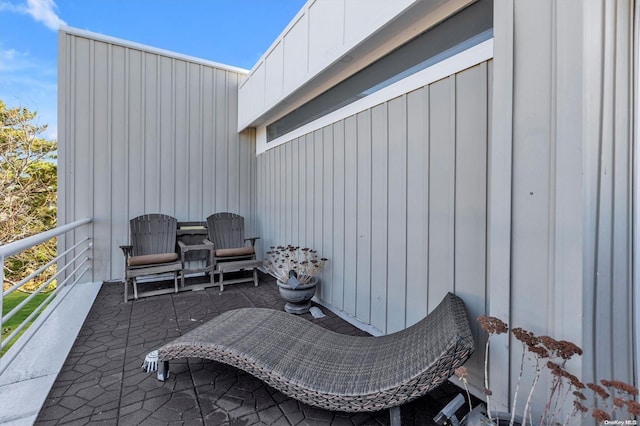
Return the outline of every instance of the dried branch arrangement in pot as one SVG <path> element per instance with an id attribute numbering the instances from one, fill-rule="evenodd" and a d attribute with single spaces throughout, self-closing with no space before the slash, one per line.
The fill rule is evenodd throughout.
<path id="1" fill-rule="evenodd" d="M 320 257 L 316 251 L 309 248 L 302 248 L 298 246 L 288 245 L 286 246 L 272 246 L 270 251 L 267 252 L 267 259 L 265 262 L 265 266 L 270 273 L 276 277 L 278 281 L 285 283 L 289 280 L 290 272 L 295 272 L 297 279 L 302 285 L 311 282 L 315 276 L 321 272 L 325 265 L 328 259 Z"/>

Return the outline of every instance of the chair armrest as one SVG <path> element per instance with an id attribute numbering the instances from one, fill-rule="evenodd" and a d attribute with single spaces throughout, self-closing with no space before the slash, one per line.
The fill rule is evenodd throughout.
<path id="1" fill-rule="evenodd" d="M 123 256 L 124 254 L 125 258 L 131 257 L 132 253 L 133 247 L 132 245 L 123 245 L 118 247 L 123 251 Z"/>
<path id="2" fill-rule="evenodd" d="M 251 246 L 254 247 L 255 245 L 255 241 L 258 239 L 260 239 L 260 237 L 250 237 L 248 238 L 244 238 L 245 243 L 246 242 L 249 241 L 251 242 Z"/>

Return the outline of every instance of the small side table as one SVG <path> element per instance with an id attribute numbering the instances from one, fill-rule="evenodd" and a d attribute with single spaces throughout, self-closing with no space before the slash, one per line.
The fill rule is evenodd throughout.
<path id="1" fill-rule="evenodd" d="M 215 285 L 214 278 L 214 269 L 215 265 L 214 258 L 214 246 L 211 242 L 207 240 L 207 233 L 206 222 L 178 222 L 177 243 L 182 262 L 181 287 L 183 290 L 185 286 L 185 278 L 187 274 L 200 273 L 208 273 L 210 277 L 210 282 L 201 287 L 210 287 Z M 203 266 L 189 268 L 187 265 L 193 262 L 202 262 Z"/>

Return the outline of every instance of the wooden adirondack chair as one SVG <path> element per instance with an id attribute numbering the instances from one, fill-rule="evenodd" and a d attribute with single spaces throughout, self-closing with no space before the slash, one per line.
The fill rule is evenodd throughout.
<path id="1" fill-rule="evenodd" d="M 174 277 L 174 292 L 178 293 L 178 274 L 182 269 L 182 263 L 176 251 L 176 240 L 177 220 L 170 216 L 162 214 L 147 214 L 130 219 L 131 245 L 121 246 L 125 259 L 124 302 L 128 301 L 128 286 L 132 281 L 134 292 L 134 299 L 138 299 L 137 277 L 159 274 L 172 273 Z M 167 293 L 172 291 L 170 288 L 145 292 L 145 296 Z"/>
<path id="2" fill-rule="evenodd" d="M 251 280 L 257 283 L 255 269 L 257 265 L 255 261 L 256 257 L 255 250 L 255 241 L 261 237 L 251 237 L 245 238 L 244 231 L 244 218 L 237 214 L 226 212 L 212 214 L 207 219 L 207 224 L 209 240 L 213 243 L 214 249 L 214 264 L 219 265 L 227 262 L 234 266 L 235 270 L 250 268 L 254 269 L 254 275 L 252 278 L 227 281 L 228 284 L 239 282 L 245 282 Z M 218 266 L 216 271 L 222 275 L 222 269 Z M 221 292 L 223 288 L 223 281 L 221 277 L 220 284 Z M 231 268 L 224 268 L 228 271 Z M 250 245 L 246 244 L 250 241 Z"/>

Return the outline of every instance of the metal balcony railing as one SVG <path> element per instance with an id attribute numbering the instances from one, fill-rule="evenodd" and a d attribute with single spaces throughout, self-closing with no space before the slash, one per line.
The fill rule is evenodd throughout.
<path id="1" fill-rule="evenodd" d="M 92 261 L 92 244 L 89 237 L 84 237 L 67 249 L 60 253 L 53 259 L 14 285 L 0 293 L 0 314 L 3 312 L 3 302 L 8 295 L 21 288 L 48 269 L 52 265 L 57 263 L 57 271 L 32 293 L 5 315 L 0 315 L 0 331 L 3 330 L 4 324 L 18 313 L 51 283 L 57 279 L 56 289 L 48 293 L 38 306 L 5 338 L 0 343 L 0 350 L 12 345 L 11 351 L 5 354 L 0 365 L 0 374 L 46 321 L 51 312 L 57 307 L 61 300 L 52 300 L 63 288 L 77 284 L 85 273 L 91 269 Z M 0 282 L 4 283 L 4 267 L 6 259 L 30 248 L 62 235 L 72 232 L 78 228 L 91 223 L 91 218 L 85 218 L 15 242 L 0 246 L 0 263 L 2 267 L 0 271 Z M 43 315 L 38 316 L 49 304 L 50 306 Z M 20 333 L 28 327 L 22 335 Z"/>

